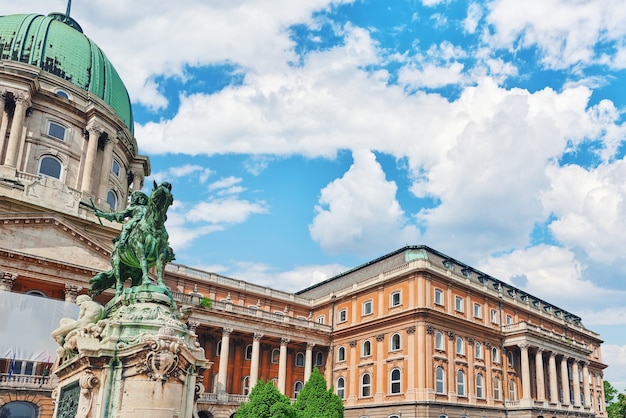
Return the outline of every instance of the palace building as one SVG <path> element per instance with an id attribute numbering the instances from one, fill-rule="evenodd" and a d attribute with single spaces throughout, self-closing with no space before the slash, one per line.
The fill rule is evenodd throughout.
<path id="1" fill-rule="evenodd" d="M 343 401 L 347 418 L 474 418 L 605 417 L 600 336 L 584 327 L 581 318 L 426 246 L 406 246 L 297 293 L 289 293 L 173 263 L 166 267 L 166 280 L 178 305 L 193 308 L 187 326 L 195 332 L 212 367 L 204 372 L 204 392 L 198 395 L 198 416 L 204 418 L 230 418 L 258 380 L 272 381 L 288 397 L 295 398 L 316 366 Z M 122 80 L 102 50 L 87 37 L 68 13 L 0 16 L 0 417 L 52 417 L 55 376 L 49 373 L 57 345 L 47 333 L 56 327 L 59 318 L 76 313 L 74 305 L 77 295 L 86 293 L 92 275 L 109 268 L 113 238 L 120 233 L 120 224 L 99 221 L 93 214 L 94 206 L 104 211 L 124 209 L 130 193 L 143 188 L 144 178 L 150 175 L 150 158 L 140 155 L 134 135 L 131 102 Z M 113 297 L 113 290 L 96 297 L 103 305 Z"/>

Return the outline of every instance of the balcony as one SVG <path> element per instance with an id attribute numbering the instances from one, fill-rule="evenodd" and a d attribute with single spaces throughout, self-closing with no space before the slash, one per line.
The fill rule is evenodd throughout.
<path id="1" fill-rule="evenodd" d="M 36 390 L 51 391 L 57 386 L 57 379 L 50 376 L 33 375 L 13 374 L 9 377 L 8 373 L 2 373 L 0 376 L 0 390 Z"/>
<path id="2" fill-rule="evenodd" d="M 564 336 L 536 325 L 529 324 L 525 322 L 519 322 L 519 323 L 502 326 L 506 337 L 511 337 L 517 334 L 521 334 L 528 333 L 538 335 L 551 340 L 561 345 L 569 345 L 571 348 L 588 353 L 592 352 L 587 345 L 583 343 Z"/>

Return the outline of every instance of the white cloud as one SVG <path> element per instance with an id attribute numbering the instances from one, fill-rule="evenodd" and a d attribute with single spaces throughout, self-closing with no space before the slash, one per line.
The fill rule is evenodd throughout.
<path id="1" fill-rule="evenodd" d="M 623 392 L 626 390 L 626 346 L 622 345 L 607 344 L 603 344 L 602 349 L 602 359 L 605 364 L 610 364 L 610 367 L 605 370 L 603 378 L 611 383 L 618 391 Z"/>
<path id="2" fill-rule="evenodd" d="M 460 84 L 463 78 L 462 72 L 464 67 L 461 63 L 456 62 L 443 65 L 427 64 L 420 66 L 405 66 L 399 71 L 398 78 L 399 82 L 414 89 L 425 88 L 438 88 L 454 84 Z"/>
<path id="3" fill-rule="evenodd" d="M 164 171 L 152 173 L 150 177 L 146 180 L 153 180 L 159 183 L 163 181 L 171 181 L 172 178 L 191 177 L 196 178 L 200 183 L 204 183 L 213 172 L 213 171 L 208 168 L 197 165 L 189 164 L 184 164 L 186 165 L 170 167 Z"/>
<path id="4" fill-rule="evenodd" d="M 242 179 L 237 177 L 231 176 L 223 178 L 222 178 L 214 182 L 209 185 L 209 190 L 223 189 L 230 188 L 235 185 L 241 183 Z"/>
<path id="5" fill-rule="evenodd" d="M 309 227 L 311 236 L 325 250 L 332 253 L 348 251 L 370 256 L 419 240 L 419 230 L 413 225 L 408 224 L 405 215 L 395 197 L 397 189 L 395 182 L 386 180 L 382 168 L 371 151 L 361 150 L 353 152 L 354 163 L 343 177 L 335 180 L 322 189 L 313 223 Z"/>
<path id="6" fill-rule="evenodd" d="M 247 200 L 233 197 L 228 197 L 197 203 L 185 214 L 185 219 L 190 222 L 207 222 L 213 224 L 236 224 L 243 223 L 251 214 L 264 214 L 268 212 L 267 206 L 262 202 L 251 202 Z"/>
<path id="7" fill-rule="evenodd" d="M 473 2 L 469 4 L 467 11 L 467 15 L 463 23 L 463 27 L 466 33 L 474 33 L 476 30 L 479 22 L 482 17 L 483 13 L 481 6 L 477 2 Z"/>

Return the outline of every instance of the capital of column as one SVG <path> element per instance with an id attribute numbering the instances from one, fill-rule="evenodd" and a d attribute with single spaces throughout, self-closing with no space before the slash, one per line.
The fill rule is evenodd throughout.
<path id="1" fill-rule="evenodd" d="M 29 107 L 32 103 L 29 95 L 24 93 L 19 93 L 15 95 L 14 94 L 14 98 L 16 105 L 20 105 L 24 107 Z"/>
<path id="2" fill-rule="evenodd" d="M 288 338 L 281 338 L 280 340 L 280 344 L 283 345 L 287 345 L 290 341 L 290 339 Z"/>
<path id="3" fill-rule="evenodd" d="M 316 344 L 315 343 L 307 342 L 307 348 L 308 350 L 313 349 L 313 346 L 314 348 Z"/>
<path id="4" fill-rule="evenodd" d="M 195 333 L 196 330 L 200 324 L 198 321 L 188 321 L 187 324 L 190 331 Z"/>
<path id="5" fill-rule="evenodd" d="M 427 325 L 426 328 L 426 333 L 430 335 L 434 334 L 434 330 L 433 326 L 429 325 Z"/>
<path id="6" fill-rule="evenodd" d="M 100 136 L 104 131 L 104 129 L 100 126 L 96 124 L 91 124 L 86 127 L 85 131 L 87 132 L 90 137 L 93 136 Z"/>
<path id="7" fill-rule="evenodd" d="M 82 290 L 82 286 L 75 285 L 69 284 L 65 284 L 65 301 L 75 303 L 79 292 Z"/>
<path id="8" fill-rule="evenodd" d="M 263 337 L 264 335 L 261 333 L 254 333 L 253 338 L 254 341 L 260 341 Z"/>
<path id="9" fill-rule="evenodd" d="M 3 272 L 1 273 L 0 274 L 0 290 L 10 291 L 12 288 L 18 276 L 16 273 Z"/>
<path id="10" fill-rule="evenodd" d="M 416 327 L 414 326 L 410 326 L 406 328 L 406 333 L 409 334 L 414 334 L 416 330 Z"/>
<path id="11" fill-rule="evenodd" d="M 225 336 L 231 336 L 229 335 L 233 332 L 233 328 L 223 328 L 222 334 Z"/>
<path id="12" fill-rule="evenodd" d="M 357 343 L 357 341 L 356 340 L 353 340 L 349 341 L 350 348 L 351 347 L 356 347 Z"/>
<path id="13" fill-rule="evenodd" d="M 517 345 L 522 351 L 528 351 L 530 344 L 526 343 L 521 343 Z"/>
<path id="14" fill-rule="evenodd" d="M 384 341 L 384 334 L 379 334 L 377 336 L 376 334 L 376 339 L 379 343 L 380 342 Z"/>
<path id="15" fill-rule="evenodd" d="M 5 101 L 6 100 L 8 91 L 5 89 L 0 89 L 0 99 L 1 101 Z"/>
<path id="16" fill-rule="evenodd" d="M 449 340 L 453 340 L 455 336 L 455 333 L 452 331 L 448 331 L 447 333 Z"/>
<path id="17" fill-rule="evenodd" d="M 550 353 L 550 357 L 552 358 L 556 358 L 556 357 L 558 354 L 558 352 L 552 351 Z"/>

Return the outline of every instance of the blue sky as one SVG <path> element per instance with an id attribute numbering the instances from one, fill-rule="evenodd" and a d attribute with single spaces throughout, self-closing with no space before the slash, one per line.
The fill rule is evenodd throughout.
<path id="1" fill-rule="evenodd" d="M 177 203 L 169 212 L 168 228 L 178 263 L 292 292 L 408 244 L 425 244 L 582 317 L 584 324 L 604 337 L 605 378 L 621 389 L 626 388 L 626 180 L 625 142 L 626 42 L 626 7 L 621 0 L 531 0 L 457 1 L 451 0 L 335 1 L 323 0 L 154 1 L 93 0 L 73 2 L 72 14 L 89 36 L 102 47 L 125 81 L 134 102 L 136 134 L 142 153 L 151 156 L 153 179 L 171 181 Z M 31 0 L 2 6 L 5 13 L 65 11 L 64 1 Z"/>

